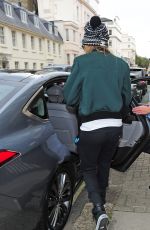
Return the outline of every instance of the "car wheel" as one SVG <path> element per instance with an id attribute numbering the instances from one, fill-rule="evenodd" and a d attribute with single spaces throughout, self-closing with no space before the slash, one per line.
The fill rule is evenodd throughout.
<path id="1" fill-rule="evenodd" d="M 45 212 L 43 220 L 40 223 L 40 227 L 39 225 L 38 230 L 62 230 L 67 221 L 69 215 L 71 210 L 73 197 L 73 181 L 71 176 L 71 172 L 67 169 L 65 168 L 61 168 L 56 174 L 51 184 L 48 189 L 47 193 L 46 200 Z"/>

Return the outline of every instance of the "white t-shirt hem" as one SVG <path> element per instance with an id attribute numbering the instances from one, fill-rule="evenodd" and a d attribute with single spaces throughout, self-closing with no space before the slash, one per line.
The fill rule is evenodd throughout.
<path id="1" fill-rule="evenodd" d="M 80 125 L 80 130 L 83 131 L 90 131 L 102 128 L 109 127 L 121 127 L 122 125 L 122 119 L 119 119 L 110 118 L 106 119 L 101 119 L 95 120 L 88 122 L 82 123 L 81 127 Z"/>

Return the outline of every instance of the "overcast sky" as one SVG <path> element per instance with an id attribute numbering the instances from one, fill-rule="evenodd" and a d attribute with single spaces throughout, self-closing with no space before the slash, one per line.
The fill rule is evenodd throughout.
<path id="1" fill-rule="evenodd" d="M 100 8 L 99 12 L 101 17 L 107 17 L 111 19 L 113 19 L 117 15 L 120 19 L 120 24 L 122 29 L 130 35 L 134 37 L 136 41 L 136 48 L 137 54 L 141 56 L 150 58 L 150 0 L 144 0 L 140 1 L 134 0 L 100 0 Z"/>

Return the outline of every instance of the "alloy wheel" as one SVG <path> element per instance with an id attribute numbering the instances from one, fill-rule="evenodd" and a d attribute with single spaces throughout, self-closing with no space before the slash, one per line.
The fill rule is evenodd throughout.
<path id="1" fill-rule="evenodd" d="M 68 172 L 63 171 L 59 173 L 58 173 L 53 181 L 53 182 L 48 193 L 47 202 L 48 200 L 48 230 L 58 230 L 62 229 L 66 222 L 68 218 L 70 211 L 72 203 L 73 194 L 72 183 L 72 182 Z"/>

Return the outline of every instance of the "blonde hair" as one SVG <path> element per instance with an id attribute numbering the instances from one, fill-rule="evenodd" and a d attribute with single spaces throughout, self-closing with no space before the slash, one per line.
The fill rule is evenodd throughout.
<path id="1" fill-rule="evenodd" d="M 111 53 L 109 49 L 108 48 L 108 47 L 97 46 L 93 46 L 94 50 L 95 50 L 99 52 L 103 52 L 105 54 L 110 54 Z"/>

